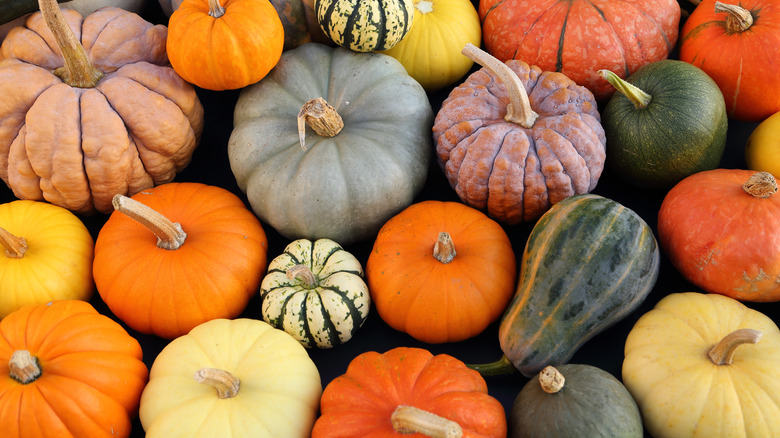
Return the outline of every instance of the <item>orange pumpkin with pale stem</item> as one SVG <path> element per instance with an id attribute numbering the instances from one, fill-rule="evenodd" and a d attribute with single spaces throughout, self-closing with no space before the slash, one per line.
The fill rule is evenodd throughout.
<path id="1" fill-rule="evenodd" d="M 715 169 L 694 174 L 682 180 L 667 193 L 660 207 L 658 218 L 659 241 L 672 263 L 687 280 L 708 292 L 722 294 L 742 301 L 767 302 L 780 301 L 780 196 L 775 178 L 770 173 L 739 169 Z"/>
<path id="2" fill-rule="evenodd" d="M 458 202 L 423 201 L 407 208 L 386 222 L 379 232 L 366 264 L 366 276 L 372 300 L 382 320 L 395 329 L 406 333 L 419 340 L 429 343 L 455 342 L 475 336 L 500 317 L 513 294 L 516 277 L 516 259 L 508 237 L 501 226 L 481 212 Z"/>
<path id="3" fill-rule="evenodd" d="M 101 297 L 115 315 L 136 331 L 171 339 L 187 333 L 197 325 L 215 318 L 234 318 L 240 314 L 257 291 L 266 268 L 267 238 L 259 221 L 236 195 L 222 188 L 198 183 L 169 183 L 139 193 L 130 198 L 118 195 L 114 201 L 116 209 L 101 229 L 96 240 L 93 273 L 97 289 Z"/>
<path id="4" fill-rule="evenodd" d="M 259 81 L 273 68 L 280 59 L 284 43 L 284 30 L 279 16 L 269 0 L 184 0 L 170 17 L 168 25 L 167 51 L 172 67 L 186 80 L 202 88 L 213 90 L 238 89 Z"/>
<path id="5" fill-rule="evenodd" d="M 37 305 L 28 305 L 10 314 L 0 322 L 0 375 L 6 376 L 0 380 L 0 430 L 5 438 L 35 437 L 40 438 L 129 437 L 131 429 L 131 418 L 137 414 L 140 398 L 148 377 L 148 370 L 142 359 L 141 345 L 112 319 L 98 313 L 89 303 L 79 300 L 64 300 Z"/>
<path id="6" fill-rule="evenodd" d="M 421 436 L 438 437 L 461 437 L 505 438 L 507 433 L 507 424 L 505 410 L 498 400 L 488 395 L 486 382 L 477 371 L 470 369 L 462 362 L 446 354 L 434 355 L 425 349 L 398 347 L 382 354 L 371 351 L 363 353 L 351 361 L 346 372 L 329 383 L 323 392 L 321 400 L 321 415 L 314 424 L 311 438 L 340 438 L 374 436 L 391 437 Z"/>
<path id="7" fill-rule="evenodd" d="M 40 10 L 26 19 L 26 26 L 13 28 L 0 45 L 0 152 L 0 177 L 20 199 L 44 200 L 80 213 L 111 212 L 111 198 L 118 193 L 130 195 L 144 189 L 171 181 L 189 162 L 202 133 L 204 111 L 193 86 L 185 81 L 170 67 L 165 51 L 167 27 L 149 23 L 136 14 L 117 8 L 107 7 L 85 17 L 70 9 L 60 10 L 55 0 L 39 0 Z"/>

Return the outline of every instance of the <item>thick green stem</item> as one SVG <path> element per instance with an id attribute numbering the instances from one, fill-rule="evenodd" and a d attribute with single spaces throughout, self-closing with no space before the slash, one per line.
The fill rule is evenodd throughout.
<path id="1" fill-rule="evenodd" d="M 510 361 L 506 355 L 502 355 L 502 357 L 496 361 L 482 364 L 467 364 L 468 367 L 477 371 L 483 376 L 496 376 L 517 373 L 518 371 L 514 364 Z"/>
<path id="2" fill-rule="evenodd" d="M 68 85 L 79 88 L 94 88 L 103 76 L 103 72 L 95 68 L 90 62 L 83 46 L 78 40 L 62 14 L 56 0 L 38 0 L 40 10 L 50 30 L 54 36 L 64 60 L 64 66 L 56 69 L 53 73 L 59 77 Z"/>
<path id="3" fill-rule="evenodd" d="M 646 108 L 652 99 L 652 96 L 642 90 L 619 77 L 620 76 L 609 70 L 603 69 L 598 71 L 599 75 L 606 80 L 618 91 L 624 94 L 634 105 L 638 109 Z"/>

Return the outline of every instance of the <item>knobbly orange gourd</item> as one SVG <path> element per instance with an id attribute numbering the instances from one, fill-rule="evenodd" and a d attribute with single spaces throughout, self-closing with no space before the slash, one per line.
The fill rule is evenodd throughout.
<path id="1" fill-rule="evenodd" d="M 503 63 L 469 43 L 463 53 L 483 66 L 452 91 L 442 104 L 434 122 L 433 133 L 438 162 L 451 186 L 465 204 L 484 211 L 495 220 L 509 225 L 535 220 L 554 204 L 567 197 L 593 191 L 603 171 L 606 152 L 606 139 L 597 105 L 590 90 L 576 84 L 563 74 L 548 71 L 514 60 Z"/>
<path id="2" fill-rule="evenodd" d="M 0 205 L 0 243 L 4 252 L 0 257 L 0 319 L 27 304 L 43 304 L 56 299 L 76 299 L 87 300 L 93 295 L 94 287 L 92 272 L 94 241 L 88 229 L 80 219 L 68 210 L 48 203 L 28 200 L 17 200 Z"/>
<path id="3" fill-rule="evenodd" d="M 216 90 L 238 89 L 259 81 L 273 68 L 280 58 L 284 43 L 284 30 L 279 15 L 268 0 L 184 0 L 172 14 L 168 23 L 167 54 L 174 69 L 186 80 L 202 88 Z"/>
<path id="4" fill-rule="evenodd" d="M 259 221 L 236 195 L 222 188 L 198 183 L 170 183 L 140 192 L 131 198 L 118 195 L 114 200 L 116 210 L 102 227 L 96 240 L 93 273 L 97 289 L 101 297 L 115 315 L 136 331 L 169 339 L 188 333 L 194 327 L 211 319 L 237 317 L 245 308 L 249 300 L 257 291 L 266 268 L 267 238 Z"/>
<path id="5" fill-rule="evenodd" d="M 610 69 L 624 78 L 644 64 L 667 58 L 676 45 L 680 18 L 680 6 L 676 0 L 651 0 L 639 1 L 603 0 L 596 2 L 580 0 L 484 0 L 479 2 L 479 12 L 482 23 L 483 39 L 487 51 L 502 61 L 514 59 L 538 66 L 543 70 L 561 72 L 577 83 L 590 89 L 599 101 L 605 101 L 615 91 L 596 73 L 601 69 Z"/>
<path id="6" fill-rule="evenodd" d="M 658 216 L 658 234 L 660 243 L 674 266 L 684 278 L 707 292 L 723 294 L 739 300 L 759 302 L 780 301 L 780 196 L 777 192 L 777 181 L 770 173 L 741 169 L 715 169 L 694 174 L 684 179 L 672 188 L 663 199 Z"/>
<path id="7" fill-rule="evenodd" d="M 508 236 L 500 225 L 479 211 L 457 202 L 446 202 L 430 200 L 411 205 L 385 223 L 378 233 L 366 265 L 366 277 L 373 302 L 382 320 L 393 328 L 427 343 L 456 342 L 475 336 L 500 317 L 514 292 L 516 277 L 516 261 Z"/>
<path id="8" fill-rule="evenodd" d="M 0 45 L 0 120 L 4 121 L 0 135 L 0 177 L 20 199 L 44 200 L 80 213 L 111 212 L 111 199 L 118 193 L 130 195 L 140 190 L 171 181 L 189 162 L 203 130 L 203 109 L 194 88 L 186 82 L 169 66 L 165 50 L 167 27 L 149 23 L 136 14 L 117 8 L 104 8 L 84 18 L 73 10 L 59 8 L 55 0 L 39 0 L 41 11 L 31 15 L 25 26 L 13 29 Z"/>
<path id="9" fill-rule="evenodd" d="M 776 74 L 780 66 L 780 3 L 772 0 L 728 0 L 723 2 L 715 0 L 701 0 L 686 20 L 681 31 L 679 59 L 701 68 L 718 84 L 724 96 L 729 117 L 739 120 L 757 122 L 780 110 L 780 75 Z"/>
<path id="10" fill-rule="evenodd" d="M 351 361 L 345 373 L 331 381 L 323 392 L 321 402 L 321 415 L 314 424 L 311 438 L 382 436 L 388 437 L 425 436 L 436 438 L 451 437 L 466 437 L 505 438 L 507 433 L 506 416 L 503 406 L 487 393 L 487 384 L 481 376 L 454 357 L 444 354 L 435 355 L 422 348 L 398 347 L 383 353 L 371 351 L 360 354 Z"/>
<path id="11" fill-rule="evenodd" d="M 125 438 L 130 436 L 132 418 L 136 416 L 142 391 L 147 382 L 148 370 L 142 359 L 143 352 L 138 341 L 129 335 L 121 325 L 104 315 L 99 314 L 89 303 L 79 300 L 62 300 L 38 305 L 28 305 L 10 314 L 0 322 L 0 375 L 6 376 L 0 379 L 0 430 L 5 438 L 35 437 L 40 438 Z"/>

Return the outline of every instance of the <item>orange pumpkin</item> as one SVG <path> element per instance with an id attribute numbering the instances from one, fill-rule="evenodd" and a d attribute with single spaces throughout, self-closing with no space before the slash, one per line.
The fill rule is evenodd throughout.
<path id="1" fill-rule="evenodd" d="M 222 188 L 198 183 L 169 183 L 139 193 L 130 198 L 118 196 L 114 199 L 115 210 L 100 230 L 96 240 L 93 273 L 98 292 L 111 311 L 135 331 L 171 339 L 187 333 L 199 324 L 215 318 L 234 318 L 244 310 L 249 300 L 257 291 L 266 268 L 267 238 L 259 221 L 236 195 Z"/>
<path id="2" fill-rule="evenodd" d="M 694 174 L 682 180 L 669 191 L 662 202 L 658 218 L 658 233 L 661 246 L 667 253 L 672 263 L 687 280 L 708 292 L 722 294 L 738 300 L 760 302 L 780 301 L 780 197 L 777 193 L 777 182 L 770 173 L 739 169 L 715 169 Z"/>
<path id="3" fill-rule="evenodd" d="M 758 122 L 780 110 L 780 77 L 777 73 L 780 68 L 780 2 L 773 0 L 733 0 L 726 2 L 711 0 L 702 0 L 686 20 L 681 32 L 679 59 L 701 68 L 717 83 L 725 99 L 728 117 L 743 121 Z"/>
<path id="4" fill-rule="evenodd" d="M 485 381 L 478 372 L 469 368 L 462 362 L 446 354 L 434 355 L 424 349 L 399 347 L 382 354 L 371 351 L 363 353 L 351 361 L 346 372 L 329 383 L 323 392 L 320 405 L 321 415 L 315 423 L 311 438 L 380 437 L 408 437 L 412 436 L 505 438 L 507 433 L 507 424 L 505 410 L 499 401 L 488 395 Z"/>
<path id="5" fill-rule="evenodd" d="M 516 277 L 516 259 L 509 239 L 502 227 L 483 213 L 458 202 L 431 201 L 413 204 L 386 222 L 380 230 L 366 264 L 366 277 L 372 300 L 382 320 L 395 329 L 406 333 L 419 340 L 429 343 L 455 342 L 478 335 L 502 314 L 513 294 Z"/>
<path id="6" fill-rule="evenodd" d="M 99 313 L 87 302 L 79 300 L 64 300 L 25 306 L 10 314 L 0 322 L 0 374 L 7 376 L 0 380 L 0 430 L 4 438 L 31 437 L 44 438 L 129 437 L 131 429 L 131 418 L 137 414 L 140 398 L 148 377 L 148 370 L 142 359 L 141 345 L 115 321 Z"/>
<path id="7" fill-rule="evenodd" d="M 273 68 L 280 59 L 284 44 L 284 28 L 274 6 L 267 0 L 184 0 L 170 17 L 168 24 L 167 53 L 174 70 L 188 81 L 202 88 L 213 90 L 237 89 L 258 82 Z"/>

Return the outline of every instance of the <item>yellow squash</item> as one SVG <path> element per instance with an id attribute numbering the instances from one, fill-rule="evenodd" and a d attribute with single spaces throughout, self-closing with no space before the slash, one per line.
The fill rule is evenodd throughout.
<path id="1" fill-rule="evenodd" d="M 391 49 L 381 52 L 395 58 L 406 68 L 407 72 L 429 92 L 437 91 L 453 84 L 463 77 L 472 67 L 473 61 L 460 53 L 465 45 L 470 42 L 479 48 L 481 41 L 481 27 L 478 15 L 473 3 L 469 0 L 415 0 L 414 16 L 410 30 L 404 38 Z"/>
<path id="2" fill-rule="evenodd" d="M 780 112 L 777 112 L 762 121 L 751 133 L 746 144 L 745 155 L 747 166 L 749 170 L 764 171 L 771 173 L 776 179 L 780 179 Z"/>
<path id="3" fill-rule="evenodd" d="M 27 304 L 44 304 L 50 301 L 67 299 L 88 300 L 94 292 L 92 269 L 94 242 L 92 236 L 79 218 L 67 209 L 45 202 L 26 200 L 17 200 L 0 205 L 0 239 L 5 251 L 0 257 L 0 319 Z"/>
<path id="4" fill-rule="evenodd" d="M 150 379 L 141 397 L 139 417 L 147 437 L 184 438 L 199 437 L 244 438 L 309 437 L 318 410 L 322 387 L 318 370 L 303 346 L 290 335 L 259 320 L 242 318 L 233 320 L 214 319 L 196 326 L 188 334 L 178 337 L 166 346 L 155 359 L 150 371 Z"/>
<path id="5" fill-rule="evenodd" d="M 761 312 L 749 308 L 737 300 L 722 295 L 687 292 L 667 295 L 651 310 L 639 318 L 627 337 L 622 372 L 623 382 L 638 404 L 647 430 L 654 438 L 677 437 L 727 438 L 780 436 L 780 331 L 774 322 Z"/>

